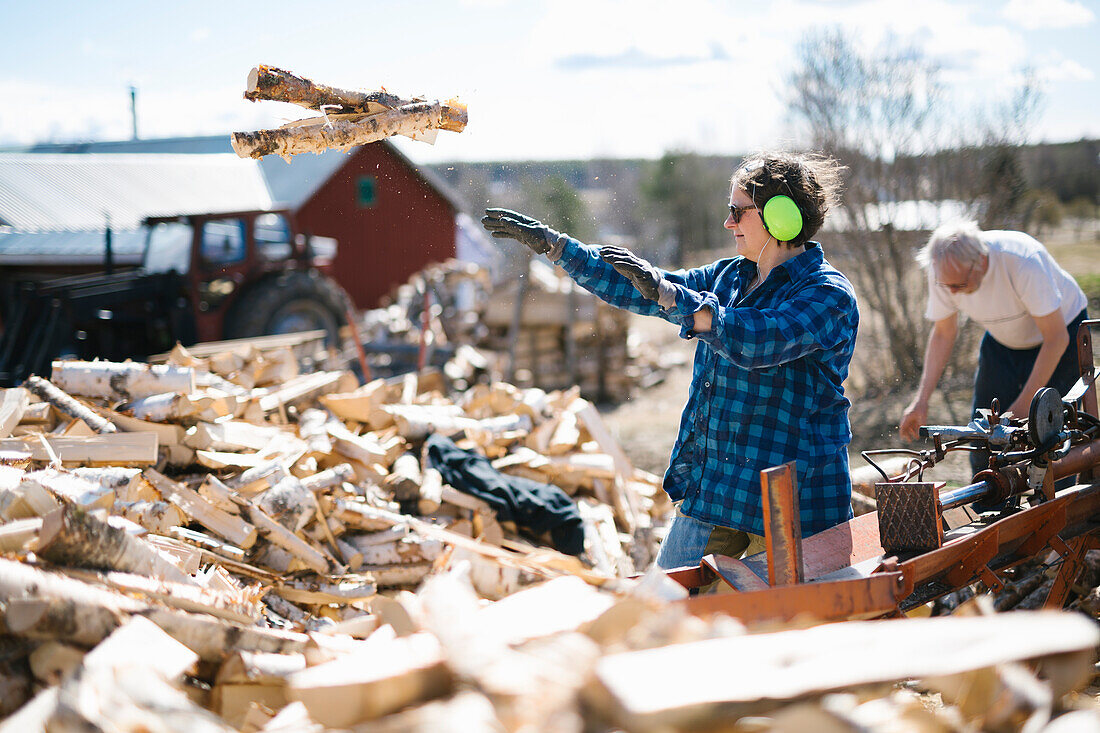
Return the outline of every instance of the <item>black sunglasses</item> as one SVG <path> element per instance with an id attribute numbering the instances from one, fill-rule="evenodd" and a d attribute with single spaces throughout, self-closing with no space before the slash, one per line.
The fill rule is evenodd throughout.
<path id="1" fill-rule="evenodd" d="M 731 204 L 729 205 L 730 215 L 734 224 L 739 224 L 745 212 L 752 209 L 757 209 L 758 207 L 754 205 L 744 206 L 739 206 Z"/>

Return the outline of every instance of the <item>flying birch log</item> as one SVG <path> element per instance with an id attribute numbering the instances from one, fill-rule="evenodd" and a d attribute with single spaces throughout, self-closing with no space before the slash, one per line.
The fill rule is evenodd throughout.
<path id="1" fill-rule="evenodd" d="M 232 133 L 232 147 L 240 157 L 259 158 L 269 154 L 277 154 L 288 160 L 294 155 L 307 152 L 318 153 L 330 149 L 345 149 L 400 134 L 411 138 L 432 141 L 435 130 L 462 131 L 468 122 L 467 107 L 453 99 L 443 102 L 427 100 L 421 97 L 406 99 L 385 91 L 349 91 L 318 84 L 278 68 L 262 65 L 250 71 L 245 98 L 251 101 L 266 100 L 289 102 L 310 109 L 324 112 L 325 116 L 296 121 L 275 129 Z"/>
<path id="2" fill-rule="evenodd" d="M 364 91 L 351 91 L 320 84 L 281 69 L 266 65 L 261 65 L 249 71 L 248 88 L 243 97 L 250 101 L 266 100 L 286 102 L 314 110 L 321 110 L 322 106 L 335 107 L 334 111 L 340 113 L 372 114 L 426 100 L 422 97 L 404 98 L 384 90 Z M 461 105 L 451 112 L 454 118 L 448 120 L 446 129 L 459 133 L 466 125 L 465 108 Z"/>

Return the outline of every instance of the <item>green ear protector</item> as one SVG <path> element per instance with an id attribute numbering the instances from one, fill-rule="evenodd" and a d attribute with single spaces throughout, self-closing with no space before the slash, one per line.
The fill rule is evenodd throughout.
<path id="1" fill-rule="evenodd" d="M 803 230 L 803 218 L 800 210 L 795 202 L 789 195 L 777 195 L 772 197 L 766 202 L 761 211 L 762 222 L 769 234 L 777 240 L 786 242 L 794 239 Z M 766 165 L 762 160 L 744 167 L 748 174 Z M 755 203 L 755 192 L 756 184 L 753 183 L 753 193 L 752 197 Z"/>
<path id="2" fill-rule="evenodd" d="M 769 199 L 764 206 L 761 213 L 764 226 L 771 236 L 780 241 L 790 241 L 797 237 L 803 227 L 803 220 L 802 215 L 797 205 L 791 197 L 784 195 L 776 195 Z"/>

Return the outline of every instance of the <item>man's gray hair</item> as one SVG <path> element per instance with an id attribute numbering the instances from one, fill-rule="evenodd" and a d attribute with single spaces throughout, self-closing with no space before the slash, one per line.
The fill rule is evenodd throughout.
<path id="1" fill-rule="evenodd" d="M 927 269 L 934 264 L 950 259 L 961 265 L 973 265 L 980 261 L 981 257 L 988 254 L 989 246 L 983 239 L 976 223 L 972 221 L 950 222 L 940 226 L 931 234 L 927 243 L 918 253 L 916 257 L 917 261 L 922 268 Z"/>

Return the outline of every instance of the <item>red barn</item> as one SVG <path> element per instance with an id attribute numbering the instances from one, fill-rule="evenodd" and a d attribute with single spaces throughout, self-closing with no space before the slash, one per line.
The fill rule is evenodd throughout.
<path id="1" fill-rule="evenodd" d="M 407 158 L 389 141 L 381 141 L 342 153 L 336 151 L 295 156 L 290 163 L 271 155 L 258 162 L 275 206 L 294 210 L 299 227 L 307 233 L 335 238 L 339 244 L 333 275 L 360 308 L 374 308 L 382 297 L 426 265 L 456 256 L 457 216 L 462 208 L 453 192 L 441 178 Z M 229 135 L 219 136 L 63 144 L 44 144 L 21 149 L 24 153 L 231 154 Z"/>
<path id="2" fill-rule="evenodd" d="M 377 143 L 358 148 L 306 199 L 296 207 L 297 221 L 303 231 L 335 238 L 339 244 L 332 274 L 361 308 L 376 306 L 380 298 L 429 263 L 443 261 L 456 255 L 456 218 L 459 208 L 440 181 L 427 175 L 388 143 Z"/>

